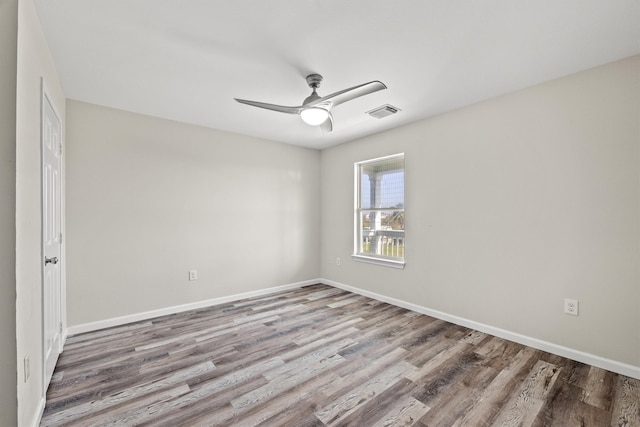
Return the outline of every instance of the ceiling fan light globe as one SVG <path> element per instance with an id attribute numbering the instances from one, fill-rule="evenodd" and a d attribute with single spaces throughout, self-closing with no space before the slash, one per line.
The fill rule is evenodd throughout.
<path id="1" fill-rule="evenodd" d="M 315 126 L 319 125 L 326 121 L 329 115 L 329 113 L 326 109 L 318 107 L 310 107 L 312 108 L 307 108 L 303 110 L 300 114 L 301 117 L 304 122 L 310 125 Z"/>

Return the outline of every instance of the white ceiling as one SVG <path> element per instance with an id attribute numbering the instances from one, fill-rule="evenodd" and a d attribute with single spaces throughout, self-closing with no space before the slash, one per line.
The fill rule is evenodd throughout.
<path id="1" fill-rule="evenodd" d="M 67 98 L 306 147 L 324 148 L 441 113 L 568 74 L 640 53 L 640 0 L 232 0 L 34 0 Z M 312 72 L 324 75 L 320 96 L 376 79 L 385 83 L 389 88 L 343 104 L 334 109 L 334 132 L 324 135 L 319 128 L 305 125 L 298 116 L 274 112 L 236 103 L 233 97 L 284 105 L 299 105 L 310 92 L 303 77 Z M 368 116 L 363 112 L 388 103 L 403 110 L 397 114 L 380 120 Z"/>

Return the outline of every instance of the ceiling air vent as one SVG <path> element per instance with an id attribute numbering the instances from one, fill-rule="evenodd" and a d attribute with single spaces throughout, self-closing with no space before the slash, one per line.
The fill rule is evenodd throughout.
<path id="1" fill-rule="evenodd" d="M 381 106 L 367 112 L 366 113 L 373 117 L 380 119 L 388 116 L 391 115 L 395 114 L 401 110 L 395 107 L 388 104 Z"/>

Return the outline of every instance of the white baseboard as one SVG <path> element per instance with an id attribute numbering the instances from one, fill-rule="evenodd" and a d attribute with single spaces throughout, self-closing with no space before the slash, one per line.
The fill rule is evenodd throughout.
<path id="1" fill-rule="evenodd" d="M 479 331 L 564 357 L 634 378 L 640 379 L 640 367 L 627 364 L 556 344 L 477 322 L 428 308 L 404 301 L 326 279 L 319 279 L 318 281 L 325 284 L 397 306 Z"/>
<path id="2" fill-rule="evenodd" d="M 222 304 L 243 299 L 275 293 L 318 283 L 318 280 L 309 280 L 300 282 L 232 295 L 201 301 L 158 309 L 129 315 L 76 325 L 68 326 L 65 337 L 82 333 L 94 331 L 107 328 L 150 319 L 158 317 Z"/>
<path id="3" fill-rule="evenodd" d="M 44 396 L 40 399 L 38 406 L 35 411 L 34 416 L 30 425 L 33 427 L 37 427 L 39 426 L 41 422 L 42 416 L 43 415 L 46 403 Z"/>

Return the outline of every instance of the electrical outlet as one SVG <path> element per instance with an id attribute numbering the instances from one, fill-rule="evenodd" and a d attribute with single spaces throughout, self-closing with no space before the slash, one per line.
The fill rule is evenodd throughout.
<path id="1" fill-rule="evenodd" d="M 197 280 L 198 278 L 197 270 L 189 270 L 189 280 L 192 281 Z"/>
<path id="2" fill-rule="evenodd" d="M 26 355 L 24 358 L 23 364 L 24 372 L 24 382 L 26 383 L 28 380 L 30 376 L 30 355 Z"/>
<path id="3" fill-rule="evenodd" d="M 579 304 L 578 300 L 571 299 L 565 298 L 564 303 L 564 313 L 576 316 L 578 316 L 578 312 Z"/>
<path id="4" fill-rule="evenodd" d="M 341 265 L 341 261 L 340 257 L 336 257 L 336 264 L 337 266 Z"/>

